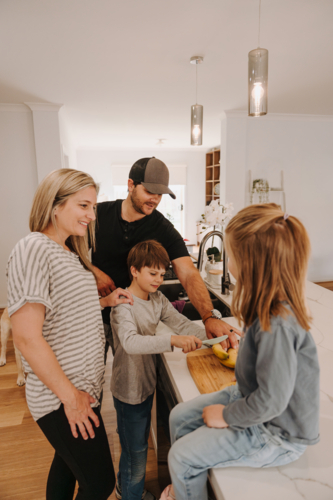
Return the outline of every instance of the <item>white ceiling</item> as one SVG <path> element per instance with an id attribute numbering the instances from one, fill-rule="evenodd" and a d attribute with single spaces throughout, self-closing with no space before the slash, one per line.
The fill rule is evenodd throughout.
<path id="1" fill-rule="evenodd" d="M 0 102 L 22 102 L 29 101 L 63 103 L 73 139 L 78 148 L 153 147 L 159 138 L 167 138 L 166 147 L 188 147 L 190 139 L 190 106 L 195 103 L 195 66 L 188 64 L 192 55 L 204 55 L 204 64 L 198 67 L 198 102 L 204 105 L 204 148 L 212 147 L 220 143 L 220 122 L 224 109 L 247 109 L 247 53 L 258 46 L 258 0 L 0 0 Z M 278 113 L 333 114 L 333 0 L 262 0 L 261 46 L 269 50 L 269 111 Z"/>

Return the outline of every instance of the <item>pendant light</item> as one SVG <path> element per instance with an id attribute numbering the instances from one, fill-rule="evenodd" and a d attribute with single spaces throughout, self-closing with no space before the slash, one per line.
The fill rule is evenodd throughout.
<path id="1" fill-rule="evenodd" d="M 261 5 L 261 0 L 259 0 L 259 20 L 258 43 L 258 48 L 250 51 L 248 55 L 248 115 L 251 116 L 258 117 L 267 114 L 267 99 L 268 77 L 268 50 L 266 49 L 260 48 L 260 27 Z"/>
<path id="2" fill-rule="evenodd" d="M 203 57 L 199 56 L 195 56 L 190 59 L 190 63 L 196 65 L 196 104 L 191 106 L 191 145 L 197 146 L 202 145 L 203 125 L 203 106 L 198 104 L 197 103 L 197 65 L 203 63 Z"/>

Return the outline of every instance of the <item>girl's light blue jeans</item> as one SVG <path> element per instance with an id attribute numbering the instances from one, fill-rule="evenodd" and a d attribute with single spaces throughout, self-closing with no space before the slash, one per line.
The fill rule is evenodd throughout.
<path id="1" fill-rule="evenodd" d="M 210 405 L 219 404 L 227 405 L 243 396 L 236 385 L 218 392 L 200 396 L 188 402 L 179 404 L 171 411 L 170 418 L 171 449 L 168 458 L 170 473 L 177 500 L 207 500 L 207 476 L 209 468 L 244 466 L 259 468 L 285 465 L 297 459 L 304 453 L 306 445 L 292 443 L 285 439 L 269 433 L 263 424 L 255 425 L 241 431 L 236 431 L 229 428 L 221 429 L 207 427 L 204 423 L 202 417 L 203 408 Z"/>

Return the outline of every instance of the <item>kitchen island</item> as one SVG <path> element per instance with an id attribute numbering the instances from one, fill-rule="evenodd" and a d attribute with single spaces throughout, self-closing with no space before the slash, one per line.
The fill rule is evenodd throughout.
<path id="1" fill-rule="evenodd" d="M 321 440 L 317 445 L 309 446 L 303 456 L 297 461 L 286 466 L 264 469 L 254 469 L 239 467 L 210 470 L 210 482 L 217 500 L 333 500 L 333 292 L 307 281 L 306 295 L 313 319 L 311 332 L 317 345 L 321 373 L 320 390 L 320 428 Z M 160 357 L 178 402 L 187 401 L 198 396 L 199 392 L 191 376 L 186 363 L 186 356 L 180 349 L 176 349 L 171 353 L 165 353 Z M 231 303 L 232 295 L 224 296 L 216 289 L 207 284 L 207 288 L 229 307 Z M 233 318 L 223 318 L 232 326 L 237 327 L 237 321 Z M 158 330 L 158 334 L 165 332 L 169 328 L 160 323 Z"/>

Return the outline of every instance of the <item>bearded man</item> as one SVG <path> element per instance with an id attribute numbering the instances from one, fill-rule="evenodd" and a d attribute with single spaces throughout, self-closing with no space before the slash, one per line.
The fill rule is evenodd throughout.
<path id="1" fill-rule="evenodd" d="M 99 292 L 102 297 L 109 294 L 117 287 L 125 288 L 130 285 L 130 279 L 127 264 L 128 253 L 137 243 L 152 239 L 160 242 L 167 251 L 175 273 L 185 289 L 191 302 L 203 319 L 208 339 L 228 334 L 229 338 L 221 345 L 225 347 L 238 347 L 235 329 L 231 332 L 228 324 L 216 317 L 208 291 L 198 271 L 193 264 L 182 237 L 170 222 L 156 209 L 161 200 L 163 194 L 168 194 L 175 200 L 175 195 L 169 188 L 169 172 L 167 166 L 161 161 L 153 157 L 140 159 L 133 164 L 129 173 L 128 186 L 128 195 L 126 199 L 100 203 L 97 207 L 96 240 L 96 249 L 92 257 Z M 110 324 L 110 308 L 105 308 L 102 312 L 106 338 L 108 343 L 113 346 L 112 335 Z"/>

